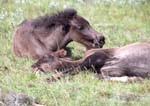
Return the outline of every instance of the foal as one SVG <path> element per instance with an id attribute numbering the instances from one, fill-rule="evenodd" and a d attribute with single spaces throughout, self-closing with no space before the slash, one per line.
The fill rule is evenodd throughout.
<path id="1" fill-rule="evenodd" d="M 145 78 L 149 78 L 150 76 L 150 42 L 138 42 L 140 43 L 135 43 L 131 44 L 121 47 L 116 48 L 100 49 L 102 48 L 96 49 L 92 49 L 86 52 L 82 59 L 76 60 L 75 61 L 66 59 L 64 58 L 59 58 L 56 56 L 51 56 L 43 58 L 33 65 L 33 68 L 41 68 L 46 71 L 59 70 L 61 70 L 61 74 L 62 76 L 66 75 L 79 71 L 87 69 L 91 69 L 94 68 L 94 71 L 99 74 L 102 78 L 116 77 L 127 76 L 133 76 Z M 47 64 L 47 69 L 42 68 L 43 64 Z"/>
<path id="2" fill-rule="evenodd" d="M 88 49 L 95 48 L 100 48 L 104 46 L 105 40 L 104 36 L 93 29 L 87 20 L 81 16 L 78 15 L 76 10 L 72 9 L 65 9 L 65 10 L 55 13 L 51 15 L 47 15 L 34 19 L 29 19 L 25 20 L 15 28 L 15 30 L 13 38 L 13 52 L 16 56 L 21 57 L 28 57 L 34 59 L 39 59 L 43 57 L 44 55 L 48 55 L 61 49 L 64 49 L 67 45 L 69 43 L 73 41 L 75 41 L 83 45 Z"/>

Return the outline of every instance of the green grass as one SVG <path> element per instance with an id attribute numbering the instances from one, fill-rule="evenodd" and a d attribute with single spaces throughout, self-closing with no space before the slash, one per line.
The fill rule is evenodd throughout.
<path id="1" fill-rule="evenodd" d="M 0 89 L 2 89 L 17 92 L 25 93 L 36 98 L 39 101 L 43 102 L 47 106 L 149 106 L 150 102 L 150 97 L 147 97 L 139 99 L 134 99 L 128 100 L 121 98 L 117 95 L 121 93 L 144 95 L 150 95 L 150 81 L 146 80 L 142 83 L 128 83 L 112 82 L 100 80 L 96 77 L 94 73 L 88 72 L 83 72 L 78 74 L 74 76 L 70 76 L 54 83 L 49 84 L 43 81 L 43 79 L 50 77 L 51 74 L 34 75 L 31 71 L 30 65 L 35 62 L 29 59 L 23 59 L 15 57 L 11 51 L 12 45 L 12 38 L 14 26 L 18 24 L 26 18 L 34 18 L 40 15 L 43 15 L 47 13 L 51 13 L 62 9 L 66 7 L 71 7 L 76 8 L 80 15 L 85 17 L 97 31 L 102 33 L 107 38 L 105 47 L 113 47 L 122 46 L 131 43 L 141 41 L 146 41 L 150 40 L 150 4 L 149 0 L 141 0 L 143 2 L 137 2 L 140 0 L 135 0 L 135 2 L 130 3 L 131 0 L 117 0 L 105 2 L 97 2 L 101 0 L 87 0 L 84 2 L 81 0 L 54 0 L 56 1 L 48 0 L 15 0 L 1 0 L 0 3 Z M 80 44 L 72 43 L 68 46 L 74 47 L 73 51 L 74 55 L 81 55 L 84 53 L 78 50 L 81 48 Z M 3 67 L 8 67 L 8 71 Z"/>

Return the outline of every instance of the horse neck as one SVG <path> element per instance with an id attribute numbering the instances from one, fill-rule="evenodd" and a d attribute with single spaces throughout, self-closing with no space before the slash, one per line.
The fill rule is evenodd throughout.
<path id="1" fill-rule="evenodd" d="M 61 49 L 65 47 L 66 47 L 66 45 L 72 41 L 70 37 L 69 38 L 69 34 L 68 34 L 62 30 L 62 26 L 60 26 L 56 27 L 56 28 L 52 30 L 51 34 L 52 39 L 53 37 L 52 36 L 55 36 L 55 41 L 57 41 L 53 43 L 56 43 L 56 47 L 57 45 L 56 50 L 57 50 Z M 54 30 L 54 31 L 53 32 L 53 30 Z"/>
<path id="2" fill-rule="evenodd" d="M 60 47 L 63 48 L 67 46 L 67 44 L 71 42 L 72 41 L 67 33 L 65 36 L 64 34 L 64 38 L 61 40 L 60 45 Z"/>
<path id="3" fill-rule="evenodd" d="M 82 59 L 78 60 L 69 60 L 64 58 L 60 58 L 62 69 L 64 66 L 65 69 L 72 68 L 80 67 L 81 63 L 82 63 Z"/>

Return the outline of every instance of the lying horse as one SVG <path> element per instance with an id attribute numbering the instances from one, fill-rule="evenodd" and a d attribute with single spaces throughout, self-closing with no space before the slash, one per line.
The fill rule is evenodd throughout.
<path id="1" fill-rule="evenodd" d="M 73 9 L 66 9 L 66 10 L 50 15 L 43 16 L 36 19 L 29 19 L 24 21 L 19 25 L 16 27 L 13 38 L 13 51 L 16 56 L 21 57 L 28 57 L 34 59 L 39 59 L 43 57 L 43 56 L 59 50 L 66 47 L 66 45 L 72 41 L 75 41 L 84 45 L 87 49 L 103 47 L 105 40 L 104 36 L 99 33 L 92 28 L 87 20 L 77 14 L 77 12 Z"/>
<path id="2" fill-rule="evenodd" d="M 94 69 L 95 72 L 99 74 L 102 78 L 116 77 L 127 76 L 133 76 L 145 78 L 149 78 L 150 76 L 150 42 L 138 42 L 140 43 L 136 43 L 130 44 L 126 46 L 115 48 L 101 49 L 103 48 L 88 50 L 85 54 L 82 59 L 76 60 L 75 61 L 66 59 L 64 58 L 58 58 L 57 56 L 53 56 L 45 57 L 44 58 L 40 60 L 31 67 L 41 69 L 44 71 L 59 70 L 61 70 L 62 76 L 65 75 L 67 75 L 81 70 L 90 69 Z M 45 67 L 46 65 L 46 69 Z"/>

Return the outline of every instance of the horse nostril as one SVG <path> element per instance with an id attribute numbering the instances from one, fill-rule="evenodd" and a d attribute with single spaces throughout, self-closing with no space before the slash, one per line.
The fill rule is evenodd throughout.
<path id="1" fill-rule="evenodd" d="M 96 47 L 100 47 L 100 44 L 98 43 L 94 43 L 95 48 Z"/>
<path id="2" fill-rule="evenodd" d="M 93 40 L 94 46 L 94 47 L 99 48 L 103 47 L 103 46 L 105 43 L 105 37 L 103 36 L 98 36 Z"/>
<path id="3" fill-rule="evenodd" d="M 101 44 L 98 39 L 94 39 L 93 44 L 94 42 L 94 47 L 98 48 L 101 47 Z"/>
<path id="4" fill-rule="evenodd" d="M 105 42 L 105 37 L 104 36 L 100 36 L 100 40 Z"/>
<path id="5" fill-rule="evenodd" d="M 101 44 L 105 44 L 105 37 L 104 36 L 100 36 L 99 39 L 99 43 Z"/>

